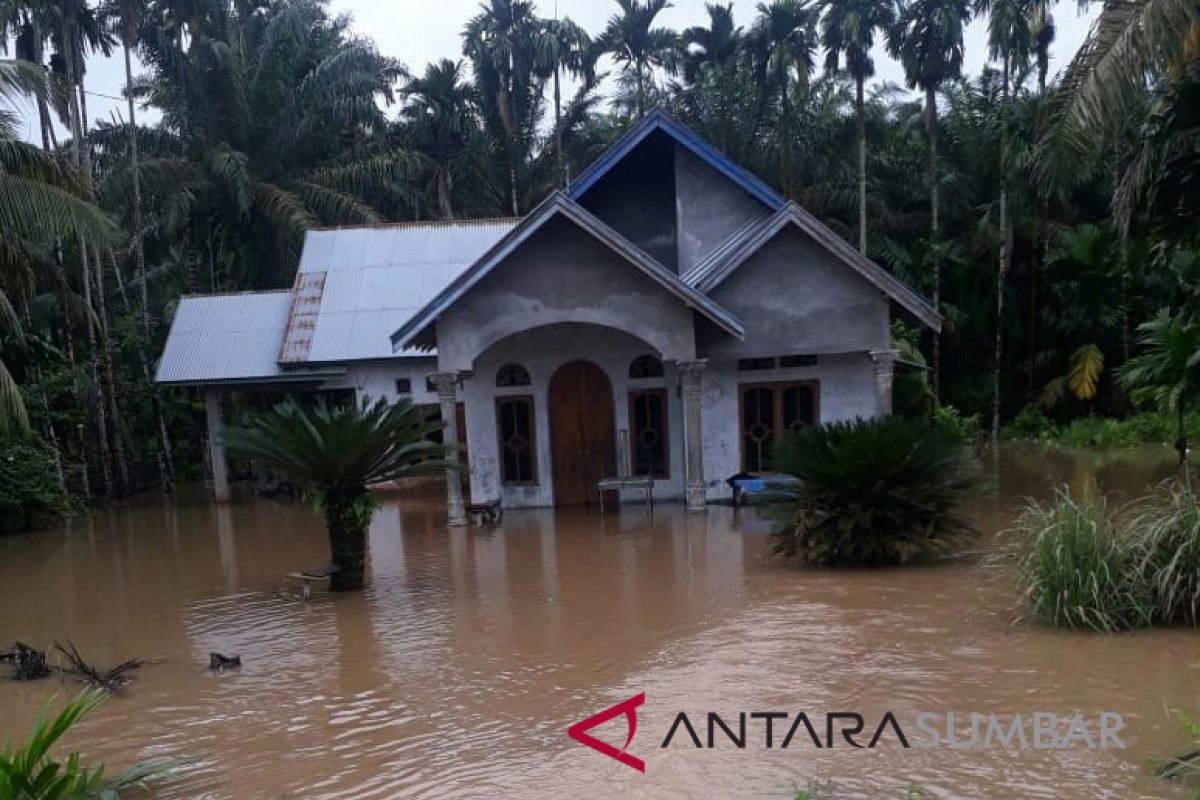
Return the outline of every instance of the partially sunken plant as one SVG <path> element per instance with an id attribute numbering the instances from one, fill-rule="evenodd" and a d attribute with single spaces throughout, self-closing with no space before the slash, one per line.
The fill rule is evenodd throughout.
<path id="1" fill-rule="evenodd" d="M 413 477 L 440 474 L 448 468 L 447 447 L 427 440 L 428 424 L 423 414 L 405 399 L 390 406 L 385 400 L 330 407 L 321 399 L 311 411 L 290 400 L 252 418 L 247 425 L 227 430 L 225 440 L 230 450 L 266 466 L 284 471 L 304 486 L 306 499 L 325 516 L 334 570 L 330 577 L 332 590 L 351 590 L 363 587 L 366 534 L 377 501 L 368 489 L 369 485 Z"/>
<path id="2" fill-rule="evenodd" d="M 775 485 L 766 497 L 768 515 L 776 523 L 772 538 L 774 552 L 818 565 L 893 565 L 945 554 L 974 535 L 973 525 L 958 511 L 967 494 L 978 485 L 978 471 L 966 450 L 954 436 L 941 429 L 895 417 L 803 427 L 783 439 L 773 453 L 773 468 L 794 478 L 794 483 Z"/>

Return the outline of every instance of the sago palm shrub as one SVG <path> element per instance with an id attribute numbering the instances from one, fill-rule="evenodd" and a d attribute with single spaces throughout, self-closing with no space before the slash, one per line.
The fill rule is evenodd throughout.
<path id="1" fill-rule="evenodd" d="M 1061 488 L 1049 504 L 1031 500 L 1008 535 L 1006 551 L 1015 564 L 1029 618 L 1058 627 L 1106 632 L 1124 631 L 1150 624 L 1151 618 L 1151 598 L 1142 581 L 1138 579 L 1131 540 L 1123 532 L 1105 499 L 1089 496 L 1075 498 L 1067 488 Z"/>
<path id="2" fill-rule="evenodd" d="M 367 487 L 377 483 L 442 473 L 447 467 L 446 446 L 426 440 L 428 425 L 424 415 L 406 399 L 390 405 L 382 399 L 372 404 L 366 397 L 362 403 L 329 407 L 322 398 L 311 411 L 289 400 L 264 413 L 253 416 L 247 424 L 226 430 L 225 441 L 230 451 L 251 458 L 263 466 L 282 470 L 305 486 L 305 497 L 325 517 L 332 557 L 331 590 L 355 590 L 363 586 L 366 534 L 377 501 Z"/>
<path id="3" fill-rule="evenodd" d="M 973 534 L 973 526 L 960 511 L 961 502 L 978 483 L 978 472 L 965 448 L 951 435 L 941 429 L 895 417 L 826 424 L 799 429 L 780 442 L 773 454 L 773 469 L 792 477 L 795 482 L 774 486 L 766 498 L 768 515 L 774 520 L 773 545 L 774 552 L 820 565 L 893 565 L 947 552 Z"/>

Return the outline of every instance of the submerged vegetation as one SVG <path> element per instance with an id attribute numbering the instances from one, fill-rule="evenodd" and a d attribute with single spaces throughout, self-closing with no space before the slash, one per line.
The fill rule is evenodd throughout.
<path id="1" fill-rule="evenodd" d="M 321 398 L 311 411 L 290 400 L 266 412 L 251 416 L 245 425 L 226 430 L 226 442 L 231 452 L 254 459 L 263 466 L 282 470 L 305 486 L 305 497 L 325 518 L 332 557 L 331 590 L 354 590 L 363 586 L 367 529 L 377 502 L 369 490 L 372 484 L 443 473 L 447 469 L 446 446 L 427 440 L 426 416 L 405 399 L 390 405 L 384 399 L 373 403 L 364 397 L 361 406 L 351 403 L 331 407 Z"/>
<path id="2" fill-rule="evenodd" d="M 1161 408 L 1191 408 L 1195 393 L 1174 391 L 1179 373 L 1137 382 L 1137 326 L 1161 315 L 1182 325 L 1200 312 L 1200 242 L 1197 238 L 1197 7 L 1188 0 L 1106 4 L 1088 40 L 1061 75 L 1049 74 L 1055 29 L 1050 9 L 1038 2 L 982 3 L 934 0 L 859 6 L 838 0 L 768 0 L 741 17 L 718 3 L 684 32 L 663 25 L 664 1 L 620 0 L 603 30 L 586 31 L 527 0 L 490 0 L 463 23 L 463 49 L 427 65 L 402 63 L 406 53 L 385 53 L 319 0 L 206 0 L 184 3 L 12 0 L 0 20 L 0 429 L 26 430 L 54 454 L 54 481 L 81 500 L 115 497 L 157 483 L 165 488 L 202 469 L 201 409 L 185 390 L 153 388 L 149 378 L 181 294 L 290 287 L 303 234 L 311 226 L 524 214 L 571 179 L 651 108 L 664 107 L 788 198 L 798 201 L 860 249 L 932 298 L 947 320 L 942 334 L 913 336 L 930 369 L 928 402 L 948 402 L 992 432 L 1043 396 L 1055 397 L 1057 421 L 1127 414 L 1130 397 Z M 98 123 L 87 113 L 97 102 L 89 60 L 117 50 L 127 62 L 121 114 Z M 977 75 L 964 75 L 966 26 L 979 17 L 988 19 L 988 65 Z M 880 44 L 902 68 L 908 89 L 872 83 Z M 37 143 L 20 141 L 20 111 L 29 108 Z"/>
<path id="3" fill-rule="evenodd" d="M 947 552 L 974 532 L 970 523 L 959 511 L 961 502 L 978 481 L 978 474 L 956 433 L 895 417 L 811 426 L 794 431 L 782 440 L 772 454 L 772 468 L 793 478 L 795 482 L 776 485 L 766 499 L 768 515 L 774 520 L 773 548 L 776 553 L 815 564 L 836 566 L 900 564 Z"/>
<path id="4" fill-rule="evenodd" d="M 1191 487 L 1175 481 L 1160 486 L 1155 493 L 1116 510 L 1106 500 L 1088 495 L 1074 497 L 1068 489 L 1059 489 L 1051 503 L 1031 501 L 1008 536 L 1006 555 L 1013 561 L 1029 618 L 1053 626 L 1107 632 L 1126 631 L 1155 624 L 1200 626 L 1200 501 Z"/>

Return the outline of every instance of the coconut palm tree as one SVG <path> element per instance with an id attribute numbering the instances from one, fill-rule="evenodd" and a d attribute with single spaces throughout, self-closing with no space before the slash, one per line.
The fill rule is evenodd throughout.
<path id="1" fill-rule="evenodd" d="M 700 69 L 706 65 L 722 68 L 730 63 L 738 54 L 742 44 L 742 29 L 734 23 L 732 4 L 722 5 L 707 3 L 706 8 L 709 19 L 709 25 L 689 27 L 682 32 L 679 42 L 682 58 L 684 79 L 689 83 L 694 83 Z"/>
<path id="2" fill-rule="evenodd" d="M 592 39 L 585 30 L 568 18 L 545 21 L 541 34 L 538 38 L 538 46 L 542 51 L 539 61 L 553 65 L 553 78 L 555 155 L 558 175 L 564 186 L 568 181 L 563 141 L 564 133 L 561 82 L 562 73 L 582 80 L 585 89 L 589 89 L 596 83 L 595 64 Z"/>
<path id="3" fill-rule="evenodd" d="M 1181 464 L 1185 464 L 1188 446 L 1185 419 L 1186 406 L 1200 391 L 1200 320 L 1195 315 L 1182 312 L 1172 313 L 1164 308 L 1155 317 L 1139 326 L 1139 344 L 1143 351 L 1118 368 L 1118 376 L 1123 386 L 1131 391 L 1131 398 L 1136 402 L 1150 402 L 1163 412 L 1173 412 L 1177 415 L 1178 437 L 1176 444 Z"/>
<path id="4" fill-rule="evenodd" d="M 444 59 L 438 62 L 429 64 L 422 76 L 411 78 L 404 86 L 401 93 L 408 101 L 402 114 L 411 143 L 422 156 L 433 164 L 438 213 L 444 219 L 455 219 L 454 200 L 455 174 L 464 168 L 471 155 L 470 146 L 478 132 L 476 117 L 476 94 L 472 86 L 464 80 L 462 63 Z"/>
<path id="5" fill-rule="evenodd" d="M 774 104 L 778 106 L 778 131 L 783 192 L 789 196 L 793 194 L 792 176 L 794 165 L 796 106 L 808 100 L 810 78 L 815 64 L 814 55 L 817 45 L 817 26 L 819 11 L 805 0 L 775 0 L 769 3 L 758 3 L 757 17 L 748 36 L 748 44 L 754 56 L 763 106 Z"/>
<path id="6" fill-rule="evenodd" d="M 513 216 L 521 214 L 521 184 L 537 133 L 543 107 L 543 88 L 556 65 L 548 59 L 549 50 L 537 46 L 546 28 L 546 22 L 536 15 L 534 5 L 527 0 L 490 0 L 475 17 L 468 22 L 462 34 L 464 54 L 471 60 L 489 134 L 502 156 L 501 160 L 506 168 L 505 180 L 496 182 L 507 187 L 507 205 Z"/>
<path id="7" fill-rule="evenodd" d="M 616 0 L 621 11 L 611 16 L 603 33 L 596 40 L 597 53 L 610 55 L 621 67 L 624 77 L 634 84 L 636 92 L 636 113 L 640 119 L 646 112 L 647 87 L 653 84 L 653 72 L 655 68 L 672 70 L 675 64 L 677 36 L 673 30 L 653 26 L 657 17 L 664 9 L 671 7 L 669 0 Z"/>
<path id="8" fill-rule="evenodd" d="M 1022 68 L 1028 59 L 1032 46 L 1031 30 L 1028 21 L 1030 14 L 1028 0 L 977 0 L 976 12 L 989 14 L 988 25 L 988 40 L 989 56 L 1002 61 L 1001 85 L 999 217 L 999 247 L 997 277 L 995 355 L 992 406 L 991 432 L 994 440 L 999 436 L 1001 405 L 1001 377 L 1004 339 L 1003 335 L 1006 286 L 1011 263 L 1012 234 L 1009 216 L 1009 187 L 1010 175 L 1009 130 L 1012 92 L 1011 81 L 1014 70 Z"/>
<path id="9" fill-rule="evenodd" d="M 939 186 L 941 178 L 938 162 L 937 135 L 937 93 L 945 81 L 961 76 L 964 53 L 963 34 L 971 13 L 969 0 L 900 0 L 896 22 L 888 33 L 887 42 L 889 52 L 902 63 L 909 88 L 920 88 L 925 94 L 925 124 L 928 149 L 930 216 L 930 237 L 934 255 L 931 295 L 934 306 L 939 308 L 941 300 L 941 270 L 936 247 L 940 238 L 940 213 Z M 940 385 L 940 337 L 934 333 L 931 372 L 934 393 L 938 393 Z"/>
<path id="10" fill-rule="evenodd" d="M 854 80 L 856 89 L 855 107 L 858 144 L 859 248 L 864 255 L 867 249 L 867 211 L 866 138 L 864 98 L 864 82 L 874 75 L 875 67 L 870 52 L 874 44 L 876 31 L 887 31 L 894 24 L 895 16 L 891 0 L 829 0 L 825 4 L 825 13 L 822 24 L 822 41 L 827 53 L 827 68 L 836 71 L 843 53 L 846 70 Z"/>
<path id="11" fill-rule="evenodd" d="M 361 403 L 329 407 L 322 398 L 311 411 L 290 400 L 254 417 L 247 425 L 227 428 L 224 439 L 230 451 L 252 459 L 264 466 L 284 471 L 306 487 L 306 497 L 325 517 L 334 570 L 331 579 L 331 590 L 356 590 L 363 586 L 366 534 L 377 501 L 368 488 L 379 483 L 442 473 L 450 466 L 446 446 L 427 440 L 428 426 L 424 414 L 405 399 L 391 406 L 383 399 L 371 403 L 366 397 Z"/>

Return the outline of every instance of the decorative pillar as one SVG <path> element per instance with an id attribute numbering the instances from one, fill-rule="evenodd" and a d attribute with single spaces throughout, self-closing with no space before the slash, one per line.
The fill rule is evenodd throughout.
<path id="1" fill-rule="evenodd" d="M 899 351 L 891 349 L 870 351 L 869 355 L 873 363 L 878 414 L 882 416 L 890 416 L 893 411 L 893 388 L 894 366 L 899 355 Z"/>
<path id="2" fill-rule="evenodd" d="M 219 504 L 230 501 L 230 492 L 224 443 L 224 427 L 221 408 L 221 397 L 219 391 L 211 389 L 205 391 L 205 407 L 208 436 L 209 456 L 212 478 L 214 497 Z"/>
<path id="3" fill-rule="evenodd" d="M 678 361 L 681 382 L 684 425 L 686 508 L 692 512 L 701 512 L 706 510 L 706 491 L 703 464 L 703 440 L 701 416 L 701 380 L 703 372 L 707 365 L 707 360 Z"/>
<path id="4" fill-rule="evenodd" d="M 443 441 L 456 446 L 459 440 L 457 417 L 457 398 L 458 374 L 453 372 L 439 372 L 429 376 L 437 390 L 443 427 Z M 446 471 L 448 523 L 450 527 L 461 527 L 467 524 L 461 478 L 458 468 L 448 467 Z M 457 452 L 450 460 L 454 465 L 458 464 Z"/>

